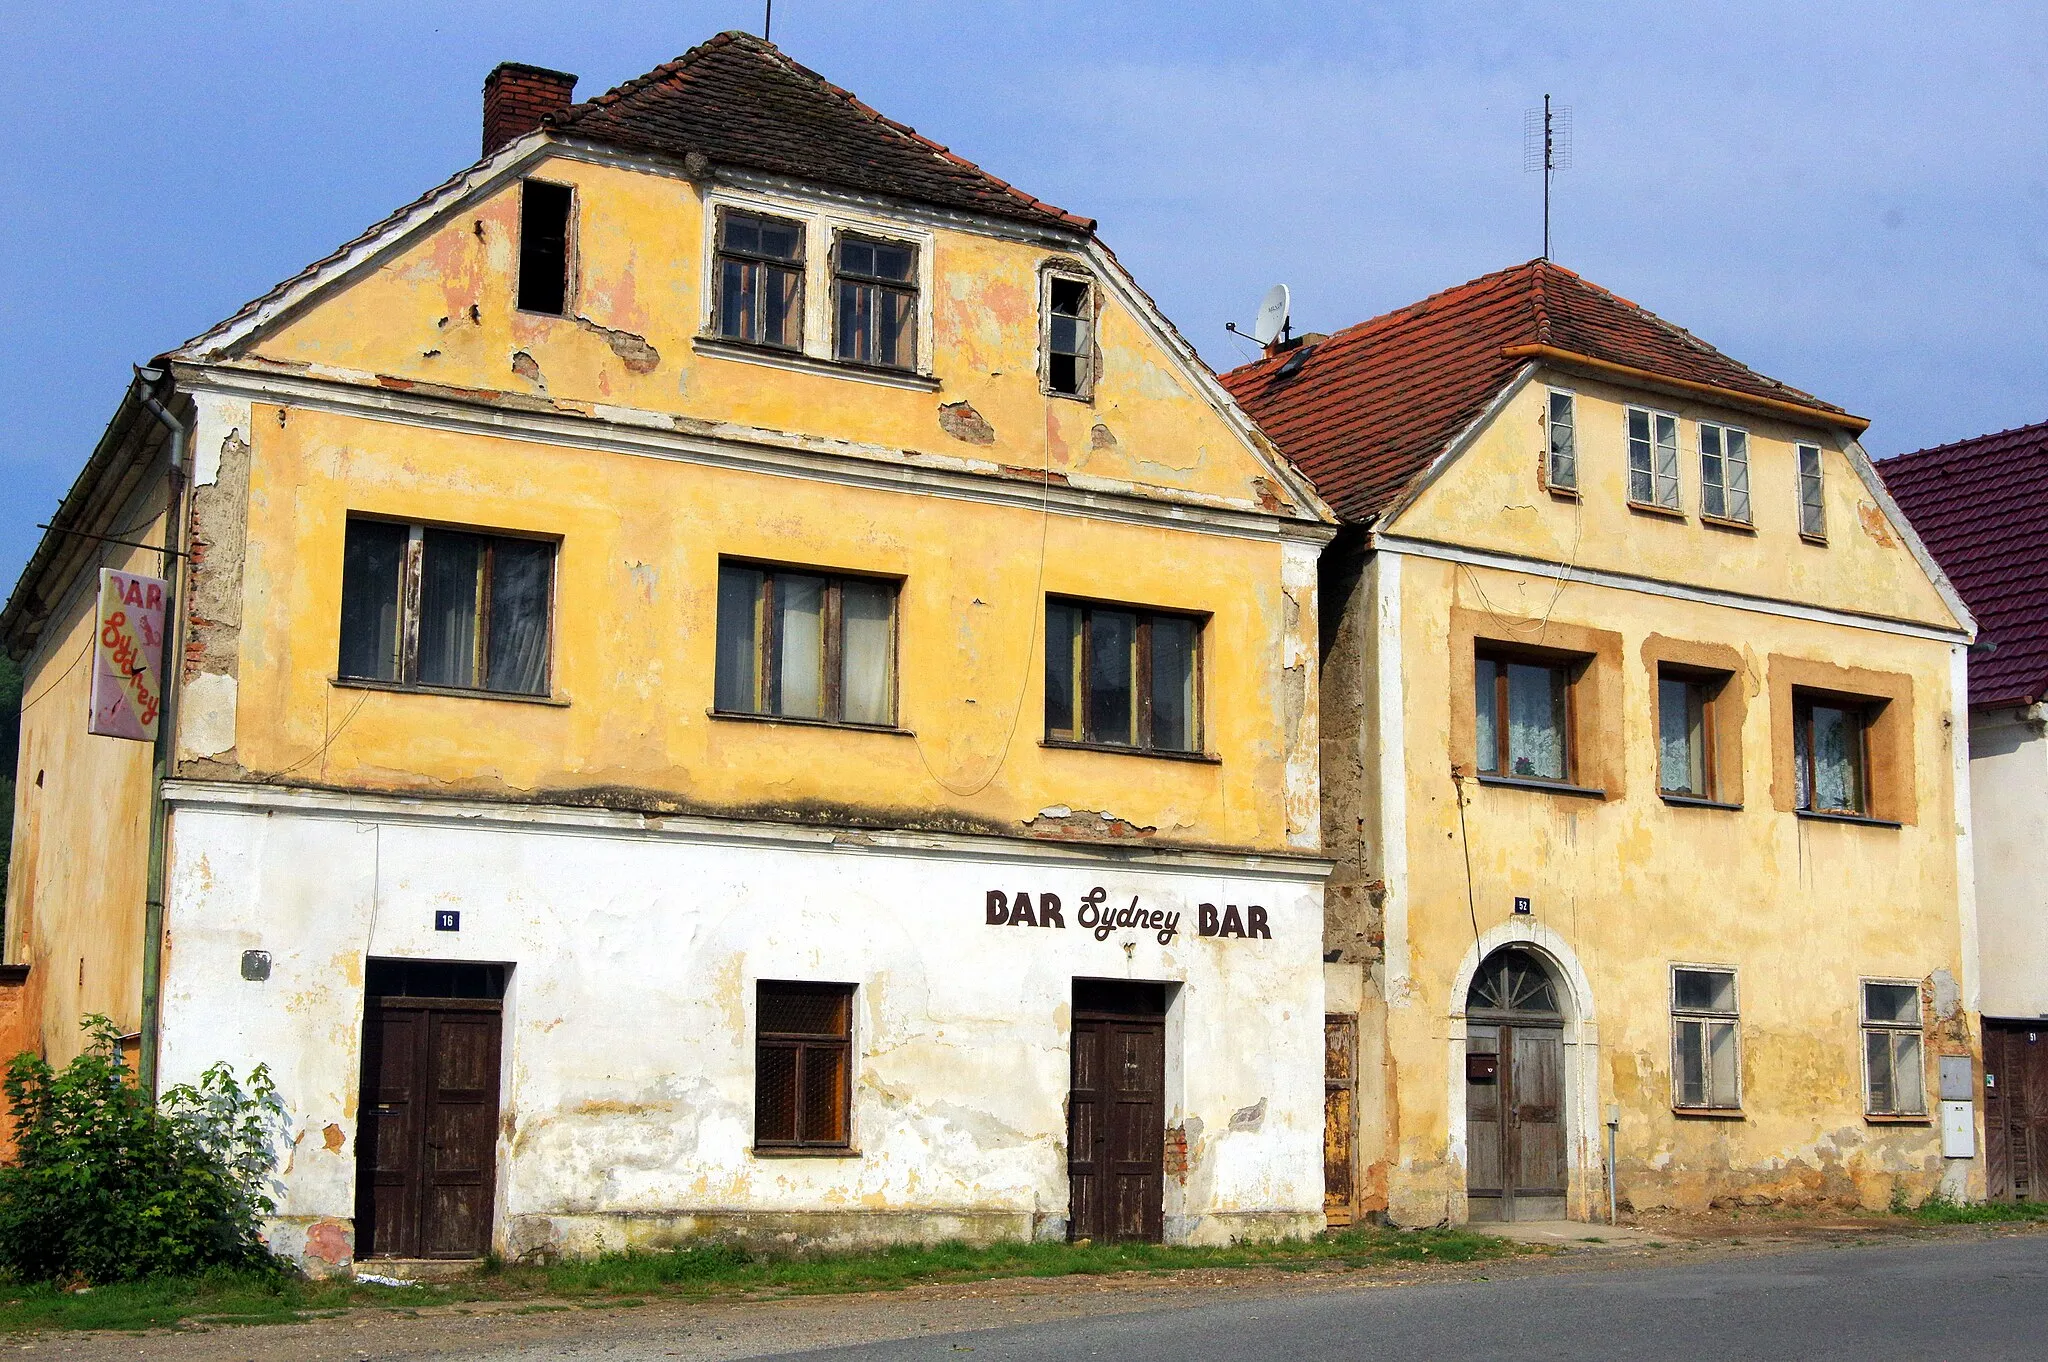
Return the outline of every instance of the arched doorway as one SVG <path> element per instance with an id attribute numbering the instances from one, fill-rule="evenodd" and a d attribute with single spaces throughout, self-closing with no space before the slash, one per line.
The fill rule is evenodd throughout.
<path id="1" fill-rule="evenodd" d="M 1568 1175 L 1563 1031 L 1564 1021 L 1557 982 L 1542 960 L 1531 951 L 1511 946 L 1489 955 L 1476 971 L 1467 995 L 1466 1084 L 1468 1215 L 1475 1221 L 1563 1219 L 1566 1214 Z"/>

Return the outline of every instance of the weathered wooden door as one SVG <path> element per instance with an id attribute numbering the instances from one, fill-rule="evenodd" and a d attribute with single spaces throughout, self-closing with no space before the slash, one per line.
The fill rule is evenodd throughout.
<path id="1" fill-rule="evenodd" d="M 1566 1186 L 1561 1029 L 1555 1026 L 1523 1023 L 1469 1024 L 1466 1069 L 1468 1198 L 1473 1220 L 1562 1219 Z"/>
<path id="2" fill-rule="evenodd" d="M 1357 1016 L 1348 1014 L 1328 1014 L 1325 1019 L 1325 1122 L 1324 1145 L 1325 1205 L 1326 1222 L 1333 1227 L 1351 1226 L 1356 1220 L 1356 1166 L 1355 1159 L 1357 1035 Z"/>
<path id="3" fill-rule="evenodd" d="M 1164 1038 L 1163 987 L 1155 985 L 1122 986 L 1077 980 L 1072 1043 L 1072 1070 L 1069 1116 L 1070 1237 L 1103 1242 L 1134 1240 L 1157 1242 L 1163 1237 Z"/>
<path id="4" fill-rule="evenodd" d="M 366 1000 L 360 1115 L 357 1144 L 357 1257 L 462 1258 L 482 1256 L 490 1247 L 495 1187 L 495 1142 L 499 1103 L 501 1002 L 495 999 L 372 996 Z"/>
<path id="5" fill-rule="evenodd" d="M 1983 1029 L 1985 1082 L 1984 1099 L 1987 1189 L 1991 1198 L 2007 1200 L 2048 1200 L 2048 1023 L 1985 1023 Z"/>

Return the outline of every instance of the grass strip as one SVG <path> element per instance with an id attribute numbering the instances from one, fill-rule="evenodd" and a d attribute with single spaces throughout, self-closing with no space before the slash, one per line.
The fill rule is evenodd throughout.
<path id="1" fill-rule="evenodd" d="M 2009 1202 L 1990 1201 L 1980 1202 L 1960 1202 L 1936 1196 L 1905 1212 L 1912 1219 L 1929 1224 L 1986 1224 L 2036 1222 L 2048 1220 L 2048 1202 L 2031 1201 Z"/>
<path id="2" fill-rule="evenodd" d="M 551 1263 L 506 1265 L 490 1262 L 474 1274 L 429 1286 L 389 1287 L 346 1281 L 315 1281 L 289 1274 L 214 1274 L 198 1279 L 160 1279 L 73 1290 L 50 1284 L 0 1283 L 0 1334 L 39 1330 L 141 1330 L 191 1324 L 263 1324 L 291 1322 L 348 1308 L 417 1308 L 474 1301 L 529 1302 L 519 1313 L 565 1308 L 541 1302 L 567 1300 L 596 1305 L 645 1304 L 649 1299 L 832 1294 L 900 1289 L 926 1283 L 1268 1266 L 1358 1268 L 1400 1263 L 1465 1263 L 1532 1251 L 1525 1246 L 1461 1229 L 1402 1231 L 1362 1227 L 1307 1239 L 1208 1247 L 1133 1244 L 1001 1243 L 977 1247 L 958 1242 L 839 1252 L 763 1254 L 719 1242 L 669 1250 L 634 1250 Z"/>

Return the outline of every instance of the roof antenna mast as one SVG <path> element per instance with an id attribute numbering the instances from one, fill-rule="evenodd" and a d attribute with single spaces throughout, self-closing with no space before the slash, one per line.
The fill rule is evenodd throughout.
<path id="1" fill-rule="evenodd" d="M 1524 117 L 1524 170 L 1529 173 L 1541 172 L 1543 179 L 1543 241 L 1542 258 L 1547 261 L 1551 256 L 1551 182 L 1555 171 L 1572 169 L 1573 151 L 1572 142 L 1573 112 L 1571 106 L 1552 106 L 1552 96 L 1545 94 L 1542 110 L 1528 109 Z"/>
<path id="2" fill-rule="evenodd" d="M 772 41 L 772 18 L 773 0 L 765 0 L 763 37 L 764 41 Z"/>

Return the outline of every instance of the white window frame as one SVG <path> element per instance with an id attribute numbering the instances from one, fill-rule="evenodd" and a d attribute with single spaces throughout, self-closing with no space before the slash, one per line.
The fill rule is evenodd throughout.
<path id="1" fill-rule="evenodd" d="M 1659 512 L 1683 514 L 1682 495 L 1682 475 L 1680 469 L 1681 420 L 1675 413 L 1638 405 L 1628 405 L 1623 410 L 1623 442 L 1627 457 L 1627 473 L 1626 500 L 1632 505 Z M 1637 414 L 1643 415 L 1648 423 L 1649 468 L 1651 499 L 1645 500 L 1636 496 L 1634 481 L 1636 470 L 1633 450 L 1632 419 Z M 1664 446 L 1658 435 L 1658 424 L 1661 419 L 1671 422 L 1670 471 L 1668 475 L 1659 472 L 1659 455 Z"/>
<path id="2" fill-rule="evenodd" d="M 1749 474 L 1749 449 L 1750 433 L 1746 428 L 1725 423 L 1701 421 L 1696 423 L 1695 447 L 1700 471 L 1700 514 L 1702 518 L 1731 524 L 1748 525 L 1754 523 Z M 1708 432 L 1713 432 L 1720 446 L 1717 457 L 1721 471 L 1718 479 L 1708 478 Z M 1723 499 L 1722 511 L 1715 512 L 1708 509 L 1711 491 L 1719 491 Z M 1741 448 L 1739 456 L 1733 451 L 1738 442 Z"/>
<path id="3" fill-rule="evenodd" d="M 1544 478 L 1546 487 L 1551 490 L 1576 494 L 1579 490 L 1579 454 L 1576 438 L 1576 392 L 1555 386 L 1547 388 L 1542 419 L 1545 441 L 1543 453 Z M 1559 479 L 1559 460 L 1557 456 L 1557 433 L 1560 427 L 1556 419 L 1556 405 L 1559 398 L 1564 400 L 1567 418 L 1562 427 L 1566 434 L 1566 459 L 1569 464 L 1569 479 Z"/>
<path id="4" fill-rule="evenodd" d="M 1672 1028 L 1671 1104 L 1674 1110 L 1685 1112 L 1738 1112 L 1742 1111 L 1743 1057 L 1740 1018 L 1740 980 L 1738 967 L 1730 965 L 1673 962 L 1669 968 L 1668 994 Z M 1720 1095 L 1706 1091 L 1711 1075 L 1710 1069 L 1702 1074 L 1702 1090 L 1708 1100 L 1702 1103 L 1689 1103 L 1684 1100 L 1680 1059 L 1681 1026 L 1698 1023 L 1702 1028 L 1702 1060 L 1711 1053 L 1709 1026 L 1722 1023 L 1729 1026 L 1735 1048 L 1734 1063 L 1735 1089 L 1729 1100 L 1713 1100 Z M 1731 1009 L 1726 1011 L 1680 1007 L 1677 986 L 1680 972 L 1724 974 L 1730 978 Z"/>
<path id="5" fill-rule="evenodd" d="M 1078 263 L 1061 259 L 1041 265 L 1039 291 L 1039 374 L 1042 393 L 1047 396 L 1091 404 L 1103 364 L 1099 333 L 1101 313 L 1101 283 L 1094 273 Z M 1052 289 L 1055 281 L 1078 284 L 1086 289 L 1088 348 L 1086 378 L 1074 393 L 1055 389 L 1051 383 L 1052 340 Z"/>
<path id="6" fill-rule="evenodd" d="M 1864 1109 L 1867 1117 L 1911 1121 L 1927 1120 L 1929 1114 L 1927 1087 L 1927 1044 L 1924 1001 L 1919 980 L 1866 976 L 1858 979 L 1858 1054 L 1863 1076 Z M 1909 1034 L 1918 1037 L 1920 1057 L 1920 1101 L 1918 1111 L 1876 1111 L 1873 1106 L 1869 1054 L 1869 1038 L 1874 1032 L 1893 1036 Z M 1915 1023 L 1909 1024 L 1870 1020 L 1865 986 L 1873 984 L 1909 988 L 1913 991 L 1917 1003 Z M 1891 1060 L 1896 1067 L 1895 1050 Z"/>
<path id="7" fill-rule="evenodd" d="M 1824 451 L 1820 445 L 1809 442 L 1800 442 L 1795 445 L 1796 469 L 1796 493 L 1795 508 L 1800 537 L 1811 542 L 1823 544 L 1827 542 L 1825 494 Z M 1810 503 L 1807 495 L 1809 484 L 1813 492 Z M 1808 518 L 1809 508 L 1812 512 L 1811 524 Z M 1808 471 L 1809 454 L 1812 468 Z"/>

